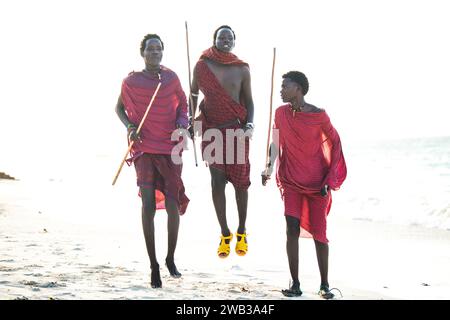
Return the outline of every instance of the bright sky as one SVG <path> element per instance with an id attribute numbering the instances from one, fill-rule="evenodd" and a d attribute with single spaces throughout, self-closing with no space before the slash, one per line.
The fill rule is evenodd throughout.
<path id="1" fill-rule="evenodd" d="M 0 10 L 1 55 L 0 66 L 1 103 L 0 158 L 20 151 L 46 157 L 49 150 L 80 152 L 84 150 L 106 152 L 125 138 L 123 128 L 113 111 L 122 79 L 132 70 L 142 70 L 143 63 L 139 53 L 140 41 L 146 33 L 159 33 L 166 45 L 162 63 L 177 72 L 185 89 L 188 85 L 184 22 L 189 21 L 192 68 L 202 51 L 211 45 L 213 32 L 219 25 L 229 24 L 237 35 L 235 53 L 250 64 L 256 113 L 255 117 L 256 131 L 262 142 L 266 136 L 270 91 L 270 79 L 273 47 L 277 48 L 274 97 L 274 108 L 281 104 L 279 93 L 282 74 L 290 70 L 304 71 L 310 81 L 310 91 L 306 97 L 308 102 L 326 109 L 343 140 L 385 137 L 412 137 L 450 135 L 449 117 L 450 99 L 448 92 L 450 69 L 450 45 L 448 40 L 449 20 L 446 0 L 400 1 L 315 0 L 239 1 L 86 1 L 15 0 L 1 3 Z"/>

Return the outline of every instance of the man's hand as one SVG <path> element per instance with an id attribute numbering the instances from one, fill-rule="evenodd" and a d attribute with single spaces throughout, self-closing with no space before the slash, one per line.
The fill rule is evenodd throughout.
<path id="1" fill-rule="evenodd" d="M 249 138 L 250 139 L 252 138 L 253 134 L 254 127 L 255 127 L 253 123 L 251 122 L 247 122 L 245 126 L 244 127 L 244 132 Z"/>
<path id="2" fill-rule="evenodd" d="M 326 195 L 327 197 L 329 186 L 327 185 L 325 185 L 320 191 L 321 196 L 325 197 Z"/>
<path id="3" fill-rule="evenodd" d="M 179 137 L 184 136 L 182 137 L 190 138 L 189 126 L 188 128 L 180 124 L 176 124 L 177 132 Z"/>
<path id="4" fill-rule="evenodd" d="M 193 124 L 194 120 L 191 116 L 189 116 L 189 120 L 187 130 L 189 134 L 189 136 L 193 141 L 194 137 L 194 128 Z"/>
<path id="5" fill-rule="evenodd" d="M 270 175 L 266 175 L 264 170 L 261 174 L 262 181 L 262 185 L 265 186 L 266 186 L 267 182 L 267 181 L 271 179 Z"/>
<path id="6" fill-rule="evenodd" d="M 141 138 L 140 137 L 137 133 L 137 129 L 135 125 L 133 124 L 129 124 L 127 127 L 127 132 L 128 140 L 136 142 L 137 141 L 142 142 Z"/>
<path id="7" fill-rule="evenodd" d="M 266 186 L 268 180 L 270 180 L 272 172 L 273 171 L 272 168 L 269 163 L 266 167 L 266 169 L 261 173 L 262 183 L 263 186 Z"/>
<path id="8" fill-rule="evenodd" d="M 187 130 L 188 130 L 189 134 L 189 136 L 193 141 L 194 137 L 194 127 L 191 125 L 190 125 Z"/>

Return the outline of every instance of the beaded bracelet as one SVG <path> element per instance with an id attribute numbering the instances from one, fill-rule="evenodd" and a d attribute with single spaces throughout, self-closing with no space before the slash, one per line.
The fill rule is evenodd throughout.
<path id="1" fill-rule="evenodd" d="M 247 122 L 245 126 L 246 127 L 252 129 L 256 128 L 255 127 L 254 123 L 250 122 Z"/>

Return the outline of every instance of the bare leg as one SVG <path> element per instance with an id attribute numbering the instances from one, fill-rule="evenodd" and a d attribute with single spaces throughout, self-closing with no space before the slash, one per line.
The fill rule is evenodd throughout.
<path id="1" fill-rule="evenodd" d="M 237 232 L 241 234 L 245 233 L 246 229 L 245 227 L 247 214 L 248 194 L 248 190 L 246 189 L 239 189 L 235 188 L 235 194 L 237 205 L 239 217 L 239 226 Z M 239 242 L 241 237 L 238 237 Z"/>
<path id="2" fill-rule="evenodd" d="M 294 217 L 286 215 L 287 235 L 287 240 L 286 247 L 288 258 L 290 271 L 293 282 L 290 288 L 282 291 L 283 295 L 290 297 L 301 296 L 302 292 L 300 289 L 300 283 L 298 278 L 298 274 L 299 252 L 298 254 L 299 247 L 298 242 L 300 231 L 300 221 Z"/>
<path id="3" fill-rule="evenodd" d="M 172 199 L 166 196 L 165 201 L 166 210 L 168 215 L 168 250 L 166 260 L 166 265 L 169 271 L 171 276 L 177 278 L 181 277 L 181 273 L 178 271 L 174 262 L 174 255 L 177 243 L 178 234 L 179 228 L 179 223 L 180 219 L 179 217 L 179 213 L 176 202 Z"/>
<path id="4" fill-rule="evenodd" d="M 154 288 L 158 288 L 162 286 L 162 282 L 160 277 L 159 266 L 156 257 L 155 243 L 154 230 L 154 218 L 156 209 L 155 198 L 155 193 L 154 188 L 140 188 L 142 200 L 142 222 L 143 228 L 147 251 L 150 260 L 151 270 L 151 286 Z"/>
<path id="5" fill-rule="evenodd" d="M 319 291 L 320 296 L 326 299 L 332 299 L 334 296 L 334 294 L 330 292 L 329 288 L 328 277 L 328 267 L 329 247 L 327 243 L 323 243 L 316 240 L 315 241 L 316 253 L 318 262 L 321 279 L 321 283 Z"/>
<path id="6" fill-rule="evenodd" d="M 328 265 L 329 247 L 327 243 L 323 243 L 316 240 L 314 240 L 315 243 L 317 259 L 321 278 L 321 285 L 329 286 L 328 279 Z"/>
<path id="7" fill-rule="evenodd" d="M 226 178 L 225 174 L 221 171 L 212 167 L 208 167 L 210 168 L 211 177 L 212 195 L 214 205 L 216 212 L 217 217 L 220 225 L 222 236 L 230 236 L 230 231 L 227 224 L 226 213 L 226 199 L 225 194 Z M 229 240 L 226 240 L 226 243 L 229 243 Z"/>

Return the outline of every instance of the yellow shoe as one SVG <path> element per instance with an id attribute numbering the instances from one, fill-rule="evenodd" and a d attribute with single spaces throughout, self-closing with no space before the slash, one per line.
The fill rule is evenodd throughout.
<path id="1" fill-rule="evenodd" d="M 233 236 L 232 232 L 229 236 L 225 236 L 221 235 L 221 242 L 218 249 L 217 253 L 220 258 L 227 258 L 230 252 L 230 243 L 233 237 Z M 228 244 L 227 242 L 226 244 L 225 240 L 229 240 Z"/>
<path id="2" fill-rule="evenodd" d="M 242 234 L 236 233 L 236 237 L 241 237 L 241 239 L 236 243 L 236 247 L 235 249 L 236 253 L 240 256 L 245 256 L 248 250 L 248 245 L 246 241 L 247 234 L 245 233 Z"/>

